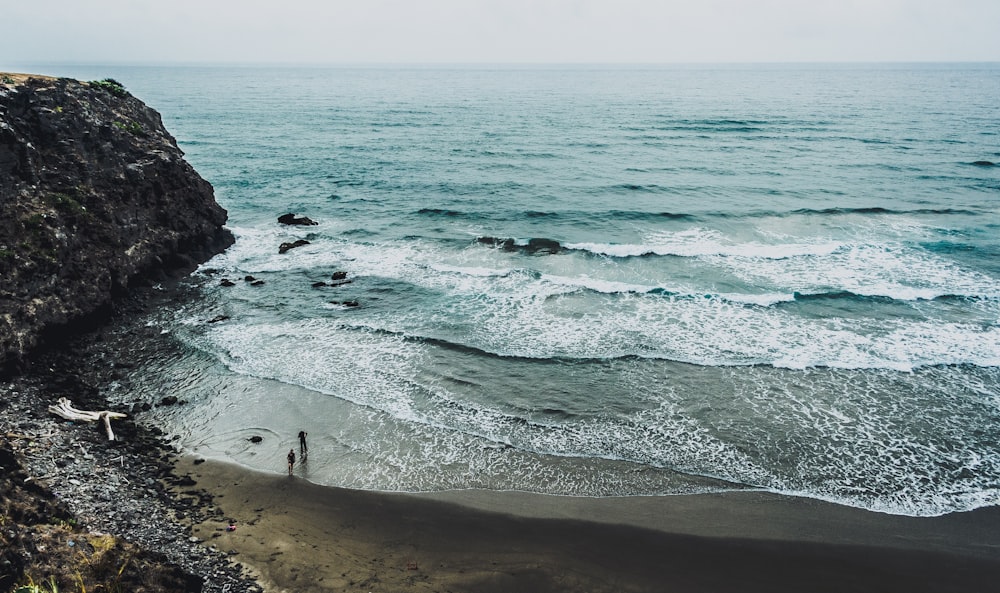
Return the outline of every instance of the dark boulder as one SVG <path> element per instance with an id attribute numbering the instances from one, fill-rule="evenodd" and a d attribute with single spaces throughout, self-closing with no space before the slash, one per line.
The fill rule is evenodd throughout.
<path id="1" fill-rule="evenodd" d="M 278 222 L 282 224 L 289 225 L 311 226 L 319 224 L 305 216 L 299 217 L 292 213 L 287 213 L 278 217 Z"/>
<path id="2" fill-rule="evenodd" d="M 300 239 L 293 242 L 286 242 L 282 243 L 279 247 L 279 253 L 283 254 L 292 249 L 306 245 L 310 244 L 310 242 L 304 239 Z"/>
<path id="3" fill-rule="evenodd" d="M 351 279 L 347 279 L 347 272 L 343 271 L 338 271 L 333 273 L 332 277 L 332 281 L 328 286 L 336 287 L 352 283 L 353 282 Z"/>

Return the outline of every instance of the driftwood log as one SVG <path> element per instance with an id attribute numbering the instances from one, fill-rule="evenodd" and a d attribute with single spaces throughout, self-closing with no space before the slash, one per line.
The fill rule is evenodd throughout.
<path id="1" fill-rule="evenodd" d="M 127 414 L 108 411 L 99 411 L 99 412 L 79 410 L 73 407 L 71 401 L 64 397 L 58 399 L 56 405 L 50 405 L 48 409 L 52 413 L 65 419 L 73 421 L 83 421 L 88 422 L 103 421 L 109 442 L 115 440 L 115 436 L 112 430 L 110 422 L 111 418 L 125 418 Z"/>

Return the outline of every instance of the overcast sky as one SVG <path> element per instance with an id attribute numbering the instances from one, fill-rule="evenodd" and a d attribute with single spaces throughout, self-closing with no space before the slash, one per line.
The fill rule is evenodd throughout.
<path id="1" fill-rule="evenodd" d="M 67 62 L 101 63 L 130 62 L 286 63 L 595 62 L 664 63 L 689 62 L 906 61 L 1000 61 L 1000 0 L 349 0 L 0 0 L 0 63 Z"/>

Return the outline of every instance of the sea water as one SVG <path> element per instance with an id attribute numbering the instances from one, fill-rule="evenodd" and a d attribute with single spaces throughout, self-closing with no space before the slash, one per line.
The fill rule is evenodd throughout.
<path id="1" fill-rule="evenodd" d="M 148 320 L 182 346 L 178 357 L 143 361 L 134 383 L 151 396 L 176 394 L 189 404 L 155 412 L 190 450 L 279 473 L 300 429 L 309 432 L 310 453 L 296 471 L 317 483 L 366 489 L 414 491 L 479 488 L 587 496 L 664 495 L 751 488 L 807 496 L 890 513 L 930 516 L 1000 503 L 1000 166 L 1000 64 L 895 65 L 271 67 L 52 67 L 57 75 L 116 79 L 158 111 L 195 168 L 213 184 L 238 241 L 196 273 L 201 298 Z M 310 217 L 316 226 L 280 226 L 276 217 L 287 212 Z M 278 245 L 300 239 L 309 243 L 280 255 Z M 530 240 L 547 239 L 552 249 L 535 250 Z M 351 282 L 329 286 L 338 270 Z"/>

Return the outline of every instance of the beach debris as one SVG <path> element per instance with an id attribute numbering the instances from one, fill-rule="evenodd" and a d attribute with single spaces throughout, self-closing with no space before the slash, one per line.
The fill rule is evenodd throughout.
<path id="1" fill-rule="evenodd" d="M 409 561 L 406 566 L 407 570 L 412 570 L 414 571 L 419 570 L 418 565 L 416 561 Z"/>
<path id="2" fill-rule="evenodd" d="M 125 418 L 127 414 L 105 410 L 97 412 L 80 410 L 73 407 L 72 403 L 69 399 L 62 397 L 57 400 L 57 403 L 48 407 L 50 412 L 67 420 L 88 422 L 103 421 L 107 436 L 109 441 L 114 441 L 115 437 L 109 421 L 113 418 Z"/>
<path id="3" fill-rule="evenodd" d="M 262 437 L 258 435 L 255 435 L 250 437 L 249 436 L 248 440 L 253 443 L 259 443 L 263 441 L 263 437 Z"/>
<path id="4" fill-rule="evenodd" d="M 287 225 L 292 225 L 309 226 L 319 224 L 305 216 L 299 217 L 292 213 L 287 213 L 278 217 L 278 222 Z"/>

